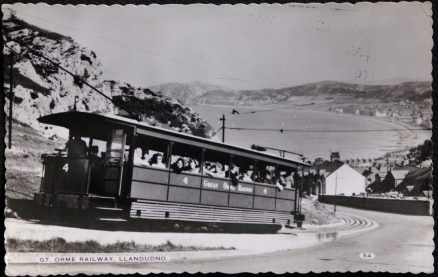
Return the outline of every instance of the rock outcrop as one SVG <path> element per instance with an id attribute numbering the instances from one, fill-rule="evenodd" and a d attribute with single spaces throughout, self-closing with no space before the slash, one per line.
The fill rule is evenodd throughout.
<path id="1" fill-rule="evenodd" d="M 178 101 L 162 94 L 145 88 L 134 87 L 126 83 L 104 80 L 102 73 L 103 66 L 95 52 L 78 44 L 71 38 L 31 25 L 12 14 L 5 13 L 3 19 L 3 40 L 7 41 L 3 51 L 4 56 L 3 65 L 5 81 L 4 85 L 6 93 L 9 97 L 9 56 L 12 50 L 14 51 L 13 75 L 14 79 L 14 119 L 42 131 L 46 130 L 38 123 L 37 118 L 44 115 L 72 110 L 75 106 L 78 111 L 109 113 L 119 114 L 119 110 L 108 100 L 94 91 L 82 82 L 81 78 L 108 96 L 121 103 L 135 110 L 145 121 L 163 128 L 169 128 L 204 137 L 209 137 L 212 129 L 208 123 Z M 80 78 L 75 78 L 43 58 L 47 58 L 65 68 Z M 35 55 L 29 49 L 35 51 L 43 56 Z"/>

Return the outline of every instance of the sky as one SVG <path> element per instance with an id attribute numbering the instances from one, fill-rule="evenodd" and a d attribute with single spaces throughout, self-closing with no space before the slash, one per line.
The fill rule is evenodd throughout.
<path id="1" fill-rule="evenodd" d="M 17 16 L 34 25 L 71 37 L 82 46 L 90 48 L 95 51 L 103 66 L 104 78 L 123 81 L 140 86 L 147 87 L 169 82 L 189 82 L 198 81 L 236 89 L 280 88 L 307 83 L 327 80 L 367 84 L 391 84 L 403 81 L 431 81 L 432 23 L 430 2 L 392 3 L 387 2 L 374 4 L 367 3 L 351 4 L 309 4 L 213 5 L 194 5 L 106 6 L 26 4 L 2 5 L 2 9 L 13 8 Z"/>

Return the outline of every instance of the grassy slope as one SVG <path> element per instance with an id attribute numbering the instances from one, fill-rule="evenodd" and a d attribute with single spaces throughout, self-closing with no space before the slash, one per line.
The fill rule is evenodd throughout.
<path id="1" fill-rule="evenodd" d="M 302 199 L 302 213 L 305 214 L 305 223 L 312 224 L 328 224 L 337 222 L 340 220 L 332 210 L 328 210 L 326 205 L 317 201 L 317 199 L 314 195 L 314 197 L 306 197 Z"/>
<path id="2" fill-rule="evenodd" d="M 95 240 L 91 240 L 82 242 L 68 242 L 62 238 L 57 237 L 49 240 L 41 241 L 30 240 L 8 239 L 6 245 L 8 252 L 33 252 L 66 253 L 97 253 L 132 252 L 158 252 L 181 251 L 194 251 L 217 250 L 235 250 L 234 246 L 230 248 L 218 247 L 201 247 L 176 245 L 167 240 L 167 243 L 155 246 L 146 244 L 137 244 L 133 241 L 129 242 L 118 242 L 111 244 L 101 244 Z"/>
<path id="3" fill-rule="evenodd" d="M 12 149 L 6 149 L 5 153 L 6 159 L 6 183 L 5 188 L 7 197 L 22 199 L 29 199 L 33 198 L 33 194 L 39 190 L 41 178 L 42 169 L 41 154 L 46 153 L 51 153 L 56 148 L 63 147 L 64 142 L 50 140 L 43 137 L 35 130 L 33 128 L 21 125 L 17 123 L 13 123 L 12 136 Z M 6 135 L 5 140 L 7 144 L 8 135 Z M 9 128 L 7 124 L 5 128 Z"/>

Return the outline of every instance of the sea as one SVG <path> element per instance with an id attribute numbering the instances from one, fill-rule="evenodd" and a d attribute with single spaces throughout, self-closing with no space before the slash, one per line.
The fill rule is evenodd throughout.
<path id="1" fill-rule="evenodd" d="M 264 106 L 260 107 L 209 105 L 193 105 L 192 109 L 205 119 L 217 130 L 223 125 L 219 118 L 225 115 L 225 143 L 249 148 L 253 144 L 265 147 L 281 149 L 302 154 L 311 161 L 318 157 L 328 160 L 331 152 L 340 152 L 341 160 L 363 158 L 378 158 L 391 151 L 402 150 L 408 147 L 416 146 L 431 137 L 431 131 L 415 130 L 420 127 L 410 126 L 399 122 L 380 119 L 375 117 L 349 114 L 342 114 L 303 107 L 270 107 Z M 222 141 L 222 131 L 220 131 L 212 138 L 217 141 Z M 287 158 L 299 158 L 293 154 L 286 154 Z M 245 130 L 227 129 L 234 128 L 256 129 L 258 130 Z M 279 151 L 270 151 L 275 154 Z"/>

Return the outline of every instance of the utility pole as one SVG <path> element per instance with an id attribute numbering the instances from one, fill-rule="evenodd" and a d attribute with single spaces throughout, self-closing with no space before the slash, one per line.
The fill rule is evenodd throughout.
<path id="1" fill-rule="evenodd" d="M 73 109 L 76 113 L 77 109 L 76 105 L 78 99 L 79 101 L 79 97 L 77 96 L 75 96 L 74 101 L 74 105 Z"/>
<path id="2" fill-rule="evenodd" d="M 304 195 L 303 191 L 304 185 L 304 166 L 302 166 L 302 170 L 301 185 L 301 189 L 300 193 L 303 198 Z"/>
<path id="3" fill-rule="evenodd" d="M 14 101 L 13 82 L 13 65 L 14 61 L 13 52 L 12 50 L 10 53 L 10 87 L 9 91 L 10 95 L 9 102 L 9 116 L 8 144 L 9 149 L 11 149 L 12 145 L 12 126 L 13 106 Z"/>
<path id="4" fill-rule="evenodd" d="M 334 211 L 336 214 L 336 203 L 337 201 L 336 196 L 337 198 L 336 194 L 337 196 L 337 174 L 336 172 L 335 186 L 335 190 L 334 205 Z"/>
<path id="5" fill-rule="evenodd" d="M 226 142 L 225 141 L 225 116 L 223 113 L 223 115 L 220 119 L 221 122 L 222 120 L 222 143 Z"/>

